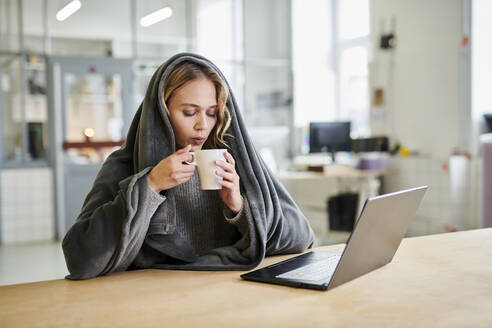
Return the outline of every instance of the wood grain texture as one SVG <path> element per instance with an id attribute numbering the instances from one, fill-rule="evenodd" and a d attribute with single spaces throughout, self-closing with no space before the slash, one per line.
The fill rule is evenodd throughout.
<path id="1" fill-rule="evenodd" d="M 146 270 L 119 273 L 86 281 L 57 280 L 0 287 L 0 327 L 147 327 L 151 326 L 250 327 L 268 326 L 295 327 L 361 326 L 372 327 L 492 327 L 492 228 L 404 239 L 392 263 L 332 290 L 325 292 L 243 281 L 239 277 L 240 272 L 205 272 Z M 343 245 L 319 247 L 320 251 L 341 252 Z M 291 256 L 280 256 L 265 259 L 263 266 L 282 260 Z"/>

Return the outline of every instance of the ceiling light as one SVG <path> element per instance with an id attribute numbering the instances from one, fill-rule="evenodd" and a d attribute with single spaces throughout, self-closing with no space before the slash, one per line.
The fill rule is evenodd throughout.
<path id="1" fill-rule="evenodd" d="M 81 7 L 81 3 L 80 0 L 73 0 L 58 11 L 56 15 L 56 19 L 59 21 L 63 21 L 73 14 L 74 13 Z"/>
<path id="2" fill-rule="evenodd" d="M 169 7 L 165 7 L 161 9 L 160 9 L 145 16 L 140 19 L 140 23 L 143 27 L 147 27 L 165 19 L 170 17 L 171 16 L 173 12 L 171 8 Z"/>

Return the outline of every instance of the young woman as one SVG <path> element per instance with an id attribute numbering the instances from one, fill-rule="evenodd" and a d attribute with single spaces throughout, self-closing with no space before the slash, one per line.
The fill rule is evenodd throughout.
<path id="1" fill-rule="evenodd" d="M 300 252 L 311 246 L 314 240 L 313 233 L 306 219 L 283 187 L 270 172 L 255 150 L 247 134 L 234 98 L 220 71 L 208 60 L 195 54 L 183 53 L 175 56 L 159 67 L 150 81 L 145 98 L 134 118 L 123 147 L 110 155 L 101 169 L 85 201 L 80 215 L 63 240 L 63 248 L 71 279 L 86 279 L 118 271 L 145 268 L 200 270 L 249 270 L 258 265 L 266 255 Z M 217 161 L 217 166 L 223 168 L 216 173 L 223 178 L 220 190 L 201 190 L 195 166 L 185 164 L 193 158 L 189 152 L 204 148 L 227 148 L 226 161 Z"/>

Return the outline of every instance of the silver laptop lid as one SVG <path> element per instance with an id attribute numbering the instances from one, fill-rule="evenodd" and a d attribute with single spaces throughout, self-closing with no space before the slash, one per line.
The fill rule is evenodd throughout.
<path id="1" fill-rule="evenodd" d="M 421 201 L 428 186 L 423 186 L 415 188 L 374 197 L 367 200 L 340 260 L 328 287 L 333 288 L 378 268 L 390 262 L 399 246 L 407 230 L 409 224 L 415 215 Z"/>

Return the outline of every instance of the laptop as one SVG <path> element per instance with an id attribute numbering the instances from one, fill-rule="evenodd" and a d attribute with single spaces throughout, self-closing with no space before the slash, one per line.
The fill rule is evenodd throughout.
<path id="1" fill-rule="evenodd" d="M 419 187 L 378 196 L 367 199 L 342 254 L 336 254 L 319 251 L 312 251 L 266 267 L 240 275 L 246 280 L 320 290 L 326 290 L 331 289 L 383 266 L 391 261 L 403 238 L 410 222 L 414 217 L 426 190 L 427 186 Z"/>

